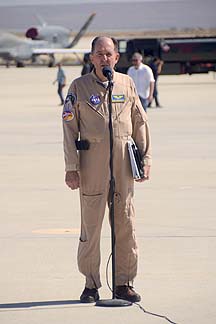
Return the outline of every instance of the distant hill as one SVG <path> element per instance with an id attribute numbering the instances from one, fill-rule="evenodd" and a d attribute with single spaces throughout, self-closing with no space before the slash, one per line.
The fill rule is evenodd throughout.
<path id="1" fill-rule="evenodd" d="M 177 0 L 175 1 L 158 1 L 114 3 L 92 3 L 64 5 L 45 5 L 5 6 L 0 8 L 0 29 L 20 32 L 24 32 L 27 28 L 39 24 L 35 14 L 41 15 L 45 21 L 50 24 L 59 24 L 72 29 L 75 33 L 90 13 L 96 12 L 96 16 L 87 33 L 95 34 L 108 33 L 113 34 L 137 34 L 145 32 L 152 34 L 159 31 L 169 31 L 174 34 L 180 31 L 187 33 L 191 31 L 197 33 L 207 32 L 215 34 L 216 22 L 215 16 L 216 8 L 216 1 L 212 0 L 191 0 L 187 1 Z"/>

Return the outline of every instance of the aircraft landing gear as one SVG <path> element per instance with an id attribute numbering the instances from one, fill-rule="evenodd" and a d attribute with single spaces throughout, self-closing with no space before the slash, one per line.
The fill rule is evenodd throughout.
<path id="1" fill-rule="evenodd" d="M 16 67 L 21 68 L 19 67 L 24 67 L 25 66 L 23 62 L 19 61 L 16 62 Z"/>
<path id="2" fill-rule="evenodd" d="M 52 67 L 55 66 L 55 59 L 54 54 L 50 54 L 49 57 L 50 58 L 48 63 L 48 67 Z"/>

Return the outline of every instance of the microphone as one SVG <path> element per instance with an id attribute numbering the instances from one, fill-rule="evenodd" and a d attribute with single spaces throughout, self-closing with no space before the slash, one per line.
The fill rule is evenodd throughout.
<path id="1" fill-rule="evenodd" d="M 109 80 L 107 81 L 111 81 L 113 77 L 113 73 L 111 68 L 109 66 L 105 66 L 102 70 L 103 75 Z"/>

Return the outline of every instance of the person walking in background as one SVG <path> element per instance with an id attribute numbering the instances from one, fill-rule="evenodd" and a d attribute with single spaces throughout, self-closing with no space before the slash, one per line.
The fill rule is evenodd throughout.
<path id="1" fill-rule="evenodd" d="M 153 100 L 155 100 L 156 107 L 161 108 L 163 108 L 162 107 L 159 102 L 158 95 L 158 91 L 157 87 L 158 77 L 161 72 L 163 64 L 163 61 L 161 60 L 157 57 L 155 57 L 151 62 L 149 65 L 152 70 L 155 81 L 154 86 L 153 96 Z M 149 103 L 148 107 L 151 107 L 151 105 L 153 102 L 153 101 Z"/>
<path id="2" fill-rule="evenodd" d="M 93 68 L 93 64 L 91 63 L 90 56 L 89 58 L 90 53 L 86 53 L 84 56 L 83 61 L 83 67 L 81 73 L 81 75 L 84 75 L 91 72 Z"/>
<path id="3" fill-rule="evenodd" d="M 57 65 L 58 69 L 56 81 L 55 79 L 53 82 L 54 85 L 57 81 L 58 83 L 58 89 L 57 91 L 61 101 L 60 105 L 63 105 L 64 104 L 63 89 L 65 87 L 66 83 L 66 77 L 63 69 L 61 65 L 61 63 L 58 63 Z"/>
<path id="4" fill-rule="evenodd" d="M 132 58 L 132 62 L 133 66 L 132 66 L 128 69 L 127 73 L 133 80 L 135 84 L 140 100 L 145 111 L 146 111 L 149 104 L 153 100 L 154 82 L 155 82 L 152 70 L 149 66 L 143 63 L 142 62 L 142 55 L 137 52 L 133 54 Z"/>

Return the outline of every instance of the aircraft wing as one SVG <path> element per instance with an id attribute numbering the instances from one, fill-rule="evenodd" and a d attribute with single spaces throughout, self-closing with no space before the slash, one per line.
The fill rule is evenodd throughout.
<path id="1" fill-rule="evenodd" d="M 33 54 L 66 54 L 82 54 L 89 53 L 90 51 L 90 49 L 82 49 L 64 48 L 36 48 L 38 49 L 33 49 Z"/>
<path id="2" fill-rule="evenodd" d="M 86 31 L 90 24 L 94 18 L 96 14 L 97 13 L 92 13 L 88 19 L 77 34 L 73 40 L 69 46 L 68 44 L 68 48 L 73 48 L 78 42 L 82 37 Z"/>

